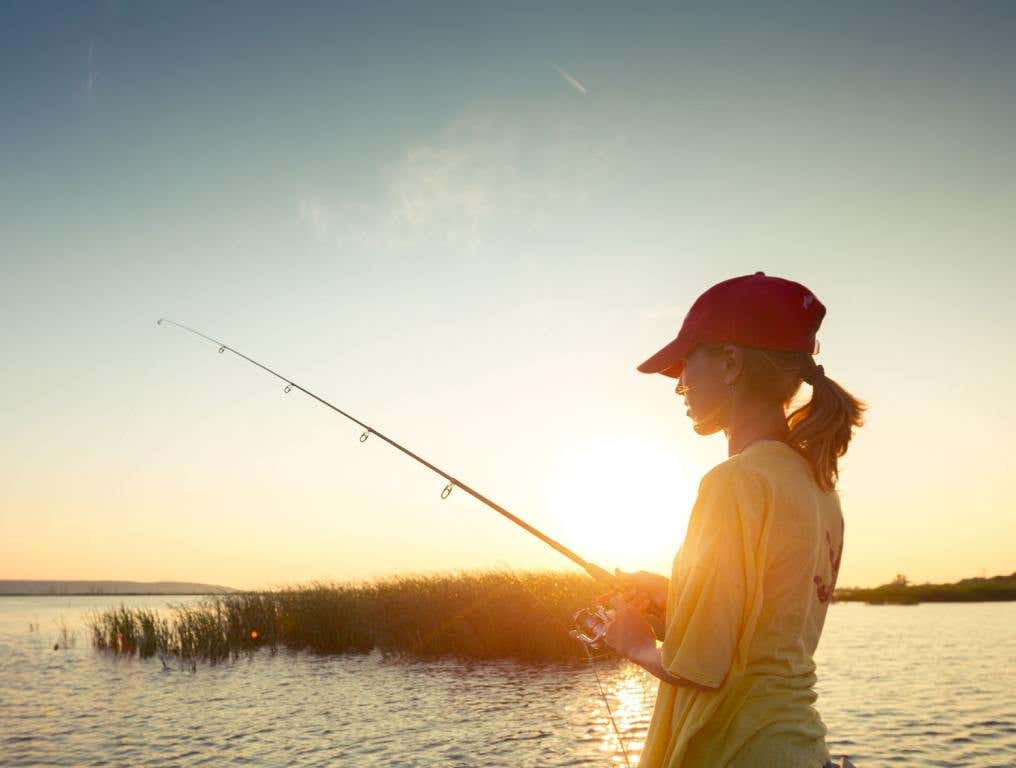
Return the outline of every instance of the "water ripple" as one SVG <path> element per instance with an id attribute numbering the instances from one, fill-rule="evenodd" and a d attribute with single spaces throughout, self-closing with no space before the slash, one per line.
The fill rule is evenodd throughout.
<path id="1" fill-rule="evenodd" d="M 110 598 L 6 598 L 0 601 L 0 731 L 4 765 L 81 764 L 329 766 L 518 767 L 623 765 L 622 748 L 635 761 L 644 741 L 655 694 L 655 681 L 632 665 L 603 665 L 599 670 L 621 738 L 615 733 L 591 669 L 584 665 L 550 666 L 449 661 L 405 662 L 378 656 L 325 657 L 282 651 L 219 665 L 163 669 L 161 662 L 108 657 L 93 651 L 78 620 L 88 607 L 106 607 Z M 830 611 L 818 661 L 817 707 L 829 729 L 828 743 L 833 754 L 849 754 L 859 767 L 904 765 L 992 767 L 1016 765 L 1016 712 L 1011 693 L 1016 687 L 1016 604 L 913 607 L 836 605 Z M 78 643 L 54 653 L 48 630 L 60 618 L 78 629 Z M 132 604 L 160 606 L 160 598 L 130 598 Z M 40 632 L 26 632 L 28 621 L 40 623 Z"/>

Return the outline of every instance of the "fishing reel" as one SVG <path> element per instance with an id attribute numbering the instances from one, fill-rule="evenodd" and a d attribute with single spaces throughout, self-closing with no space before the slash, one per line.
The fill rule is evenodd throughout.
<path id="1" fill-rule="evenodd" d="M 586 645 L 590 649 L 599 650 L 603 649 L 607 625 L 614 618 L 614 610 L 602 606 L 581 609 L 574 614 L 572 620 L 574 628 L 569 631 L 570 636 Z"/>
<path id="2" fill-rule="evenodd" d="M 595 606 L 577 611 L 572 618 L 574 628 L 569 631 L 570 636 L 584 644 L 587 648 L 606 652 L 605 639 L 608 624 L 615 618 L 616 613 L 615 609 L 605 604 L 614 592 L 599 597 Z M 639 592 L 631 592 L 622 596 L 629 598 L 629 605 L 639 611 L 652 628 L 657 638 L 662 639 L 665 633 L 665 615 L 661 606 L 654 604 L 647 594 Z"/>

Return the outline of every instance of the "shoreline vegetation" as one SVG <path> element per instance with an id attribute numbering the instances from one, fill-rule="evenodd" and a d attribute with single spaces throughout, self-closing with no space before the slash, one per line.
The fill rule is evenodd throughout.
<path id="1" fill-rule="evenodd" d="M 216 594 L 239 591 L 230 587 L 190 582 L 150 582 L 95 580 L 0 580 L 0 597 L 73 596 L 132 595 L 181 595 Z"/>
<path id="2" fill-rule="evenodd" d="M 432 657 L 445 655 L 478 660 L 507 659 L 535 662 L 561 662 L 587 659 L 585 648 L 568 634 L 575 610 L 592 605 L 603 589 L 581 572 L 523 572 L 496 570 L 443 575 L 396 577 L 363 584 L 320 583 L 280 589 L 204 595 L 199 601 L 162 610 L 121 606 L 91 612 L 86 620 L 95 648 L 120 655 L 182 659 L 218 661 L 267 647 L 273 654 L 281 648 L 331 654 L 380 652 L 387 656 Z M 967 580 L 945 585 L 907 585 L 904 580 L 870 589 L 840 589 L 833 596 L 836 602 L 858 601 L 873 604 L 913 604 L 921 602 L 1016 600 L 1015 575 Z"/>
<path id="3" fill-rule="evenodd" d="M 910 584 L 901 575 L 893 582 L 873 588 L 841 588 L 834 591 L 834 602 L 862 602 L 874 605 L 885 604 L 914 605 L 926 602 L 987 602 L 1016 600 L 1016 571 L 1012 574 L 985 578 L 970 578 L 947 584 Z"/>
<path id="4" fill-rule="evenodd" d="M 603 590 L 583 573 L 484 571 L 448 575 L 397 577 L 361 585 L 317 583 L 293 588 L 211 595 L 189 605 L 172 605 L 164 611 L 121 606 L 91 613 L 86 619 L 95 648 L 116 654 L 179 659 L 219 661 L 261 648 L 303 650 L 324 654 L 362 654 L 377 650 L 386 656 L 430 657 L 445 656 L 484 660 L 505 659 L 534 662 L 561 662 L 587 659 L 584 647 L 568 634 L 574 612 L 593 603 Z"/>

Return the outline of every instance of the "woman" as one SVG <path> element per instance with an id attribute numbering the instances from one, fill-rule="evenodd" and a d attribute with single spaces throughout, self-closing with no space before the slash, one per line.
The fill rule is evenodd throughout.
<path id="1" fill-rule="evenodd" d="M 812 358 L 825 308 L 805 286 L 760 272 L 718 283 L 696 299 L 676 338 L 639 367 L 639 371 L 675 377 L 697 434 L 726 433 L 729 458 L 708 472 L 701 482 L 683 546 L 676 555 L 670 580 L 650 573 L 618 574 L 628 591 L 612 597 L 616 611 L 605 638 L 607 644 L 660 679 L 658 694 L 640 764 L 642 768 L 689 766 L 779 766 L 783 768 L 822 768 L 830 758 L 824 739 L 826 729 L 814 707 L 815 666 L 813 658 L 836 581 L 843 545 L 843 520 L 835 487 L 839 465 L 865 406 L 824 373 Z M 646 616 L 629 601 L 637 591 L 646 594 L 666 620 L 662 648 Z M 811 401 L 788 414 L 788 407 L 803 381 L 812 386 Z"/>

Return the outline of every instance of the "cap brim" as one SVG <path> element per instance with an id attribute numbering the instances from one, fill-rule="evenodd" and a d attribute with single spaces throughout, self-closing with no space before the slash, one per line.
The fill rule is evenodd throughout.
<path id="1" fill-rule="evenodd" d="M 678 378 L 683 370 L 684 360 L 691 351 L 693 343 L 680 335 L 638 366 L 637 370 L 644 373 L 660 373 L 671 378 Z"/>

